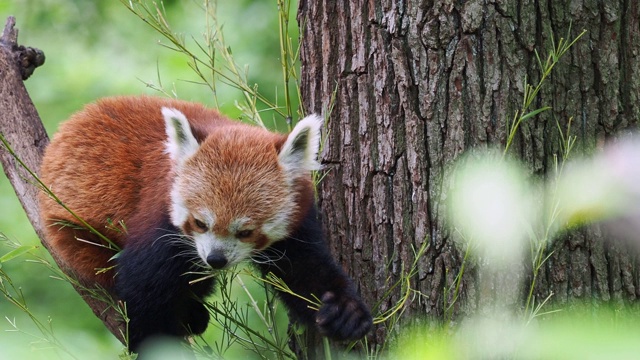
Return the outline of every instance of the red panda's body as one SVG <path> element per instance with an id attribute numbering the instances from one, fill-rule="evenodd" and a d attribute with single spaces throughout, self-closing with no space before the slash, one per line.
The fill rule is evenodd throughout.
<path id="1" fill-rule="evenodd" d="M 316 323 L 322 332 L 337 338 L 359 338 L 370 328 L 371 318 L 346 276 L 332 260 L 324 243 L 315 211 L 309 171 L 314 168 L 319 126 L 314 119 L 303 120 L 289 136 L 228 120 L 217 112 L 198 104 L 150 97 L 121 97 L 102 100 L 85 108 L 63 125 L 46 151 L 41 170 L 41 179 L 67 207 L 123 250 L 114 260 L 115 251 L 81 225 L 68 211 L 44 194 L 41 198 L 41 214 L 47 225 L 47 236 L 65 263 L 85 285 L 98 284 L 126 302 L 130 319 L 131 347 L 135 349 L 147 337 L 159 334 L 180 336 L 204 331 L 208 322 L 208 314 L 198 299 L 212 292 L 213 281 L 191 286 L 188 282 L 191 270 L 205 267 L 220 269 L 253 257 L 262 271 L 276 273 L 296 291 L 321 297 L 328 304 L 314 314 L 297 297 L 281 296 L 293 316 L 309 324 Z"/>

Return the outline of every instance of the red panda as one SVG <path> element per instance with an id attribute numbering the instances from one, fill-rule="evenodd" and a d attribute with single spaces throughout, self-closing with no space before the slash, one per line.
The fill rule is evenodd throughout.
<path id="1" fill-rule="evenodd" d="M 265 273 L 271 272 L 278 276 L 295 292 L 304 296 L 317 295 L 324 303 L 318 311 L 310 310 L 305 302 L 291 295 L 279 294 L 293 319 L 315 327 L 323 334 L 336 339 L 359 339 L 372 327 L 372 316 L 351 281 L 330 255 L 315 208 L 311 171 L 320 168 L 316 160 L 322 122 L 320 117 L 313 115 L 301 120 L 288 135 L 274 133 L 261 128 L 229 120 L 216 111 L 195 103 L 143 96 L 106 98 L 87 106 L 62 125 L 45 152 L 41 168 L 41 179 L 67 208 L 122 249 L 119 255 L 98 236 L 86 229 L 73 215 L 44 193 L 40 197 L 41 216 L 47 225 L 46 236 L 65 264 L 84 285 L 101 286 L 126 304 L 129 321 L 129 348 L 136 352 L 142 342 L 153 336 L 183 336 L 202 333 L 208 325 L 209 315 L 201 300 L 213 291 L 214 283 L 211 279 L 190 284 L 202 270 L 221 270 L 250 259 Z"/>

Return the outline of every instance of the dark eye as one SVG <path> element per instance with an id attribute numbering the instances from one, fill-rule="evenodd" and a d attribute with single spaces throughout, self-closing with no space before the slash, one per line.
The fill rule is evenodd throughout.
<path id="1" fill-rule="evenodd" d="M 194 223 L 196 227 L 200 230 L 205 231 L 209 230 L 208 229 L 207 225 L 202 221 L 197 219 L 194 219 Z"/>
<path id="2" fill-rule="evenodd" d="M 236 233 L 236 237 L 239 238 L 247 238 L 251 236 L 253 232 L 253 230 L 241 230 Z"/>

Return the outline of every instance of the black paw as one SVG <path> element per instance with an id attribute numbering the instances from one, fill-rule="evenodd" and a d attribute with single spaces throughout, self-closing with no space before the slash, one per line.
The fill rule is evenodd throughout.
<path id="1" fill-rule="evenodd" d="M 363 337 L 371 329 L 373 321 L 368 308 L 358 297 L 346 294 L 338 295 L 333 292 L 326 292 L 321 299 L 323 304 L 316 315 L 316 324 L 322 334 L 336 340 L 357 340 Z"/>
<path id="2" fill-rule="evenodd" d="M 188 335 L 194 334 L 196 335 L 201 334 L 205 331 L 209 324 L 210 315 L 208 311 L 205 306 L 201 303 L 197 301 L 193 300 L 189 307 L 189 312 L 185 325 Z"/>

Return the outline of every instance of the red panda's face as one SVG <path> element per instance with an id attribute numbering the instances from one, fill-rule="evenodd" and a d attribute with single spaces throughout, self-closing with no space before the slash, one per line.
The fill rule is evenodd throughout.
<path id="1" fill-rule="evenodd" d="M 198 151 L 177 170 L 174 188 L 176 193 L 175 199 L 181 199 L 174 204 L 184 216 L 180 225 L 184 233 L 194 239 L 200 257 L 206 262 L 210 254 L 223 254 L 229 266 L 248 258 L 254 250 L 262 250 L 272 243 L 286 236 L 289 224 L 287 220 L 295 214 L 295 200 L 280 168 L 276 149 L 270 135 L 266 140 L 262 130 L 256 135 L 244 128 L 225 129 L 208 137 L 201 145 Z"/>
<path id="2" fill-rule="evenodd" d="M 315 158 L 317 152 L 320 121 L 317 117 L 300 122 L 278 151 L 278 144 L 283 142 L 281 136 L 256 127 L 236 126 L 222 128 L 211 134 L 200 145 L 190 132 L 187 119 L 176 109 L 163 109 L 169 138 L 167 149 L 174 163 L 175 178 L 171 196 L 171 221 L 184 232 L 187 238 L 192 239 L 199 256 L 203 262 L 217 269 L 235 265 L 275 242 L 286 238 L 290 231 L 291 219 L 296 216 L 297 210 L 294 182 L 299 176 L 309 176 L 310 170 L 318 167 Z"/>

